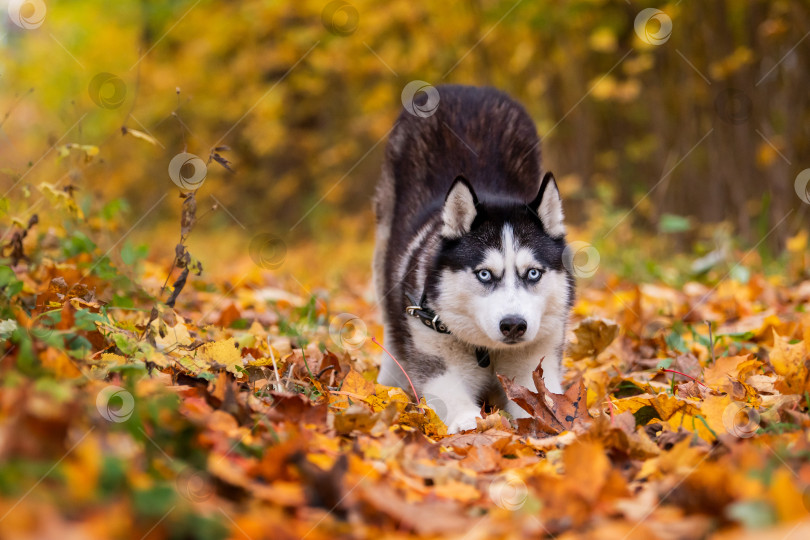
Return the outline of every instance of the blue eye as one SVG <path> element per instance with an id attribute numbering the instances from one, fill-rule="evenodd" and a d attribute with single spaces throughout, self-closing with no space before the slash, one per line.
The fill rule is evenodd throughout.
<path id="1" fill-rule="evenodd" d="M 532 268 L 528 270 L 526 277 L 529 281 L 534 282 L 539 281 L 544 272 L 543 270 L 536 268 Z"/>
<path id="2" fill-rule="evenodd" d="M 483 283 L 487 283 L 491 281 L 492 279 L 492 272 L 486 269 L 482 269 L 475 272 L 475 273 L 478 279 Z"/>

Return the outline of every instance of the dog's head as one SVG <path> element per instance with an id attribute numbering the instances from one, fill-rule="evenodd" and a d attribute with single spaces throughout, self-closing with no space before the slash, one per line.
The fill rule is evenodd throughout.
<path id="1" fill-rule="evenodd" d="M 430 277 L 428 290 L 432 306 L 455 337 L 476 346 L 493 349 L 513 347 L 537 341 L 564 327 L 572 299 L 572 277 L 563 264 L 565 226 L 561 200 L 553 174 L 547 173 L 534 200 L 528 203 L 506 202 L 480 202 L 470 184 L 462 177 L 457 178 L 449 190 L 442 211 L 441 245 Z"/>

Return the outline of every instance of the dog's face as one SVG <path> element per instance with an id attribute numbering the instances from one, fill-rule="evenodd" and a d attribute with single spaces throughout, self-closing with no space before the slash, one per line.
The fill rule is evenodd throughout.
<path id="1" fill-rule="evenodd" d="M 433 307 L 453 334 L 461 340 L 476 346 L 494 349 L 513 347 L 535 342 L 560 329 L 568 315 L 572 294 L 571 274 L 563 267 L 564 236 L 565 232 L 560 196 L 552 175 L 547 174 L 535 200 L 526 204 L 487 205 L 479 202 L 471 186 L 462 178 L 458 178 L 449 191 L 442 212 L 442 243 L 429 283 Z"/>

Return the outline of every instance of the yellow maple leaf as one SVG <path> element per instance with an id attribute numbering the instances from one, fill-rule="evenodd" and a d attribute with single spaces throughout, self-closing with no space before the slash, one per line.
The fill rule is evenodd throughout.
<path id="1" fill-rule="evenodd" d="M 754 412 L 752 408 L 740 403 L 733 403 L 731 397 L 727 394 L 718 395 L 710 394 L 705 397 L 701 406 L 701 413 L 709 427 L 718 435 L 729 433 L 739 438 L 747 438 L 753 435 L 759 426 L 756 422 L 759 418 L 758 414 Z M 702 437 L 707 440 L 711 440 L 715 437 Z M 749 411 L 753 411 L 749 414 L 745 414 Z"/>
<path id="2" fill-rule="evenodd" d="M 808 368 L 805 360 L 807 355 L 804 342 L 800 342 L 795 344 L 790 344 L 787 339 L 782 337 L 773 329 L 774 345 L 770 355 L 770 360 L 775 372 L 783 378 L 788 391 L 787 393 L 801 394 L 806 388 L 808 376 Z"/>
<path id="3" fill-rule="evenodd" d="M 642 394 L 637 396 L 612 400 L 618 412 L 628 411 L 635 413 L 643 407 L 649 406 L 655 409 L 656 417 L 661 420 L 668 420 L 679 412 L 690 414 L 698 413 L 698 409 L 694 402 L 666 394 L 651 395 L 653 394 Z"/>
<path id="4" fill-rule="evenodd" d="M 254 359 L 248 361 L 248 365 L 254 367 L 258 367 L 267 366 L 271 367 L 275 366 L 279 366 L 279 371 L 281 372 L 285 371 L 280 367 L 284 366 L 282 360 L 280 360 L 281 356 L 278 350 L 271 346 L 270 347 L 272 355 L 268 357 L 258 358 L 259 359 L 254 358 Z M 273 359 L 273 358 L 275 358 L 275 363 Z"/>
<path id="5" fill-rule="evenodd" d="M 706 385 L 714 387 L 723 387 L 730 379 L 742 379 L 744 374 L 757 368 L 761 363 L 749 355 L 736 356 L 720 357 L 710 366 L 704 370 L 704 378 Z"/>
<path id="6" fill-rule="evenodd" d="M 125 364 L 127 361 L 126 357 L 116 354 L 104 353 L 100 356 L 99 363 L 106 364 L 111 364 L 118 365 Z"/>
<path id="7" fill-rule="evenodd" d="M 244 375 L 236 368 L 243 366 L 240 350 L 236 346 L 236 342 L 234 338 L 230 338 L 226 340 L 221 340 L 205 344 L 199 349 L 199 357 L 208 364 L 217 364 L 225 366 L 226 370 L 235 374 L 238 379 Z"/>
<path id="8" fill-rule="evenodd" d="M 348 392 L 365 398 L 373 394 L 374 394 L 375 387 L 374 383 L 365 379 L 362 374 L 352 368 L 345 378 L 341 387 L 341 391 Z"/>

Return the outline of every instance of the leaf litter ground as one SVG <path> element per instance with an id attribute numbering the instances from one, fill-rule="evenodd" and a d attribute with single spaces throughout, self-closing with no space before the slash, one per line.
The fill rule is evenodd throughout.
<path id="1" fill-rule="evenodd" d="M 808 351 L 810 347 L 810 281 L 789 287 L 757 274 L 744 284 L 727 280 L 714 287 L 692 282 L 680 289 L 615 281 L 581 287 L 566 357 L 568 390 L 563 397 L 546 394 L 538 371 L 536 394 L 503 378 L 506 393 L 534 417 L 516 422 L 493 410 L 471 431 L 450 436 L 436 413 L 441 402 L 415 403 L 404 391 L 374 383 L 380 350 L 366 338 L 382 335 L 373 306 L 360 294 L 298 296 L 284 289 L 273 275 L 258 270 L 214 284 L 193 275 L 173 307 L 133 295 L 134 309 L 112 308 L 99 301 L 110 282 L 86 271 L 90 260 L 82 256 L 65 262 L 18 263 L 3 270 L 4 295 L 21 309 L 0 324 L 5 342 L 0 391 L 0 538 L 309 538 L 415 537 L 498 538 L 805 538 L 810 536 L 810 468 Z M 145 289 L 158 289 L 166 271 L 146 262 L 140 281 Z"/>

